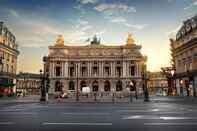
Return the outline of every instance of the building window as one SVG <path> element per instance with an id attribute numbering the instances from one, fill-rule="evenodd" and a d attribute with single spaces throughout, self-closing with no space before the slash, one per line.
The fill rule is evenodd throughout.
<path id="1" fill-rule="evenodd" d="M 61 74 L 61 67 L 57 66 L 59 67 L 56 67 L 56 76 L 60 76 Z"/>
<path id="2" fill-rule="evenodd" d="M 117 67 L 116 69 L 116 73 L 118 74 L 116 74 L 117 76 L 121 76 L 121 67 Z"/>
<path id="3" fill-rule="evenodd" d="M 130 67 L 130 72 L 131 76 L 134 76 L 135 74 L 135 67 L 133 66 Z"/>
<path id="4" fill-rule="evenodd" d="M 93 67 L 93 75 L 97 75 L 98 73 L 98 67 L 94 66 L 96 67 Z"/>
<path id="5" fill-rule="evenodd" d="M 116 84 L 116 91 L 122 91 L 122 82 L 120 81 L 119 80 Z"/>
<path id="6" fill-rule="evenodd" d="M 82 92 L 82 88 L 87 86 L 85 81 L 82 81 L 80 84 L 80 89 Z"/>
<path id="7" fill-rule="evenodd" d="M 62 83 L 60 81 L 56 81 L 55 84 L 55 92 L 59 92 L 62 91 Z"/>
<path id="8" fill-rule="evenodd" d="M 110 91 L 110 82 L 109 81 L 105 81 L 104 84 L 104 90 L 105 92 Z"/>
<path id="9" fill-rule="evenodd" d="M 70 77 L 73 77 L 74 75 L 74 67 L 70 67 L 69 73 L 70 71 Z"/>
<path id="10" fill-rule="evenodd" d="M 86 74 L 86 67 L 82 67 L 82 76 L 85 76 Z"/>
<path id="11" fill-rule="evenodd" d="M 93 92 L 97 92 L 98 90 L 98 82 L 96 81 L 94 81 L 92 85 L 92 88 Z"/>
<path id="12" fill-rule="evenodd" d="M 6 70 L 7 74 L 9 71 L 9 65 L 7 63 L 6 67 L 7 65 Z"/>
<path id="13" fill-rule="evenodd" d="M 75 90 L 75 87 L 73 86 L 75 86 L 73 81 L 70 81 L 69 84 L 69 90 Z"/>
<path id="14" fill-rule="evenodd" d="M 109 76 L 110 74 L 110 68 L 109 67 L 105 67 L 105 75 Z"/>

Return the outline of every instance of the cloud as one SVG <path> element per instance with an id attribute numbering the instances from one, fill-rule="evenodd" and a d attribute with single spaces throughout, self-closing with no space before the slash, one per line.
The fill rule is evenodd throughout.
<path id="1" fill-rule="evenodd" d="M 127 21 L 125 18 L 121 17 L 114 17 L 116 18 L 112 18 L 110 21 L 113 23 L 126 23 Z"/>
<path id="2" fill-rule="evenodd" d="M 95 10 L 101 12 L 108 14 L 113 14 L 114 12 L 118 12 L 131 13 L 135 13 L 136 11 L 136 9 L 135 8 L 122 3 L 102 3 L 94 7 Z"/>
<path id="3" fill-rule="evenodd" d="M 180 24 L 179 26 L 172 30 L 166 33 L 169 38 L 171 38 L 176 39 L 176 35 L 179 30 L 180 29 L 182 25 Z"/>
<path id="4" fill-rule="evenodd" d="M 147 25 L 148 24 L 133 24 L 129 23 L 127 19 L 123 17 L 106 17 L 110 22 L 123 25 L 127 27 L 136 29 L 140 30 L 145 28 Z"/>
<path id="5" fill-rule="evenodd" d="M 98 2 L 98 0 L 76 0 L 78 1 L 82 4 L 94 4 Z"/>
<path id="6" fill-rule="evenodd" d="M 197 6 L 197 0 L 192 0 L 191 2 L 193 3 L 190 3 L 186 8 L 185 6 L 184 10 L 187 10 L 193 7 Z"/>
<path id="7" fill-rule="evenodd" d="M 140 30 L 145 28 L 147 25 L 148 24 L 133 24 L 125 23 L 125 26 L 133 28 Z"/>
<path id="8" fill-rule="evenodd" d="M 11 9 L 5 9 L 10 15 L 14 17 L 19 18 L 19 15 L 15 10 Z"/>
<path id="9" fill-rule="evenodd" d="M 78 22 L 77 27 L 76 25 L 77 30 L 86 31 L 93 28 L 89 23 L 89 22 L 85 20 L 79 19 Z"/>

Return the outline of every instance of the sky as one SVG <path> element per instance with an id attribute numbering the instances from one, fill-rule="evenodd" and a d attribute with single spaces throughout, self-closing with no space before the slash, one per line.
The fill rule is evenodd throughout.
<path id="1" fill-rule="evenodd" d="M 48 46 L 53 45 L 56 39 L 57 35 L 61 34 L 64 36 L 66 45 L 80 45 L 89 44 L 85 41 L 95 35 L 101 38 L 101 43 L 108 45 L 122 45 L 126 43 L 128 33 L 132 33 L 137 44 L 142 46 L 142 54 L 148 56 L 148 63 L 147 61 L 148 70 L 153 71 L 159 71 L 161 67 L 169 66 L 170 60 L 169 38 L 174 38 L 177 31 L 185 20 L 197 14 L 197 0 L 0 0 L 0 21 L 4 21 L 6 25 L 16 37 L 19 48 L 20 54 L 18 57 L 18 72 L 27 72 L 38 73 L 42 66 L 42 57 L 48 55 Z"/>

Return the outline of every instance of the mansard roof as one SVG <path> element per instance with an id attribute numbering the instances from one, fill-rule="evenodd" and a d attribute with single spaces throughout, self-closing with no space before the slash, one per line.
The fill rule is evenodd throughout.
<path id="1" fill-rule="evenodd" d="M 185 36 L 192 31 L 197 29 L 197 13 L 196 15 L 190 18 L 183 22 L 183 24 L 179 30 L 176 35 L 176 40 L 177 40 Z"/>

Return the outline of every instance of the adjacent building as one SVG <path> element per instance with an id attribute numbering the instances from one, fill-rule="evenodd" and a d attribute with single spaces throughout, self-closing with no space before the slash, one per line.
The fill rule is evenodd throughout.
<path id="1" fill-rule="evenodd" d="M 176 39 L 175 40 L 171 40 L 171 44 L 173 47 L 173 54 L 175 61 L 175 74 L 176 80 L 177 92 L 181 95 L 186 95 L 190 96 L 191 95 L 195 95 L 196 90 L 197 86 L 197 15 L 193 17 L 184 21 L 182 26 L 179 30 L 176 35 Z"/>
<path id="2" fill-rule="evenodd" d="M 162 95 L 167 94 L 168 88 L 168 84 L 166 76 L 161 72 L 148 72 L 148 87 L 150 94 L 158 94 L 158 93 Z"/>
<path id="3" fill-rule="evenodd" d="M 0 22 L 0 86 L 1 92 L 8 93 L 15 92 L 15 89 L 10 87 L 13 87 L 15 83 L 16 74 L 17 66 L 17 57 L 19 54 L 18 47 L 17 49 L 16 39 L 12 32 L 7 28 L 3 22 Z M 4 88 L 7 87 L 9 88 Z"/>
<path id="4" fill-rule="evenodd" d="M 26 95 L 36 95 L 40 94 L 40 89 L 41 81 L 40 74 L 26 73 L 22 73 L 22 72 L 18 74 L 17 73 L 16 86 L 17 94 Z"/>
<path id="5" fill-rule="evenodd" d="M 142 71 L 142 65 L 144 64 L 146 57 L 141 54 L 141 46 L 136 44 L 131 34 L 129 34 L 127 41 L 121 45 L 117 46 L 113 45 L 107 45 L 101 44 L 100 40 L 94 37 L 90 44 L 83 46 L 76 45 L 76 46 L 65 45 L 64 42 L 63 36 L 59 36 L 56 42 L 53 46 L 49 46 L 49 55 L 44 58 L 44 67 L 45 73 L 49 75 L 50 83 L 49 94 L 55 94 L 61 92 L 75 92 L 77 91 L 81 92 L 83 87 L 89 87 L 92 92 L 103 93 L 118 92 L 122 92 L 127 90 L 131 87 L 136 89 L 137 93 L 142 93 L 142 79 L 141 75 Z"/>

